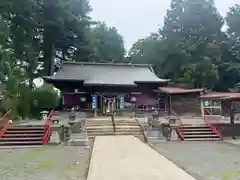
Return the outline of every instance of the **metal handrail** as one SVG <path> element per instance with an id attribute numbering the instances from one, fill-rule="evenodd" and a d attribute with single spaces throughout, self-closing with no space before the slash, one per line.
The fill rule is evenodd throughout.
<path id="1" fill-rule="evenodd" d="M 6 123 L 0 132 L 0 137 L 2 137 L 5 133 L 9 127 L 12 123 L 12 120 L 8 120 L 7 125 Z M 6 117 L 11 111 L 11 109 L 7 111 L 0 119 L 0 121 L 4 120 Z"/>
<path id="2" fill-rule="evenodd" d="M 208 123 L 207 116 L 207 112 L 209 114 L 211 113 L 207 110 L 204 110 L 204 122 L 211 128 L 212 132 L 218 135 L 218 137 L 222 140 L 223 139 L 219 132 L 218 132 L 217 128 L 215 128 L 209 121 Z"/>
<path id="3" fill-rule="evenodd" d="M 184 125 L 181 120 L 179 115 L 178 115 L 172 108 L 171 111 L 173 114 L 174 115 L 177 117 L 178 123 L 177 127 L 176 128 L 177 134 L 178 132 L 180 137 L 183 141 L 184 139 L 184 128 L 183 130 Z"/>
<path id="4" fill-rule="evenodd" d="M 48 116 L 46 121 L 45 122 L 44 127 L 44 131 L 45 133 L 42 140 L 42 144 L 46 144 L 48 141 L 48 140 L 52 133 L 52 128 L 51 123 L 52 125 L 52 118 L 54 111 L 55 110 L 51 110 L 51 111 Z"/>
<path id="5" fill-rule="evenodd" d="M 113 132 L 115 136 L 116 134 L 116 122 L 114 116 L 114 114 L 112 114 L 111 117 L 113 128 Z"/>
<path id="6" fill-rule="evenodd" d="M 136 123 L 138 124 L 143 134 L 144 138 L 144 142 L 147 143 L 148 143 L 148 140 L 146 132 L 144 128 L 141 124 L 137 118 L 135 118 Z"/>
<path id="7" fill-rule="evenodd" d="M 2 137 L 5 133 L 9 127 L 12 123 L 12 120 L 9 120 L 8 122 L 3 128 L 0 132 L 0 137 Z"/>
<path id="8" fill-rule="evenodd" d="M 4 120 L 4 119 L 11 111 L 11 109 L 7 111 L 0 119 L 0 121 Z"/>

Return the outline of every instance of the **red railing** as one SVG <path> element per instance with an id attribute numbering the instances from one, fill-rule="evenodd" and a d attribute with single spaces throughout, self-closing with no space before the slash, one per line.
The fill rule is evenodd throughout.
<path id="1" fill-rule="evenodd" d="M 9 127 L 10 125 L 11 127 L 12 121 L 13 120 L 8 120 L 7 124 L 6 124 L 0 132 L 0 137 L 2 137 L 5 133 Z M 4 120 L 6 117 L 11 111 L 12 110 L 10 110 L 6 112 L 2 118 L 1 116 L 0 122 Z"/>
<path id="2" fill-rule="evenodd" d="M 42 142 L 43 145 L 47 144 L 48 141 L 52 133 L 52 117 L 54 113 L 54 110 L 51 110 L 48 116 L 46 122 L 45 120 L 44 128 L 44 132 L 45 132 L 43 137 Z"/>
<path id="3" fill-rule="evenodd" d="M 178 122 L 177 125 L 178 123 L 176 130 L 181 139 L 184 140 L 184 125 L 179 117 L 178 116 L 179 120 L 178 118 Z"/>
<path id="4" fill-rule="evenodd" d="M 3 128 L 0 132 L 0 137 L 2 137 L 8 129 L 11 124 L 12 124 L 12 120 L 9 120 L 8 122 Z"/>
<path id="5" fill-rule="evenodd" d="M 210 112 L 209 112 L 206 110 L 204 110 L 204 121 L 211 129 L 213 133 L 217 134 L 220 139 L 223 139 L 219 132 L 217 130 L 209 121 L 207 117 L 209 114 L 210 116 Z"/>
<path id="6" fill-rule="evenodd" d="M 184 140 L 184 125 L 181 120 L 178 114 L 172 109 L 171 111 L 173 115 L 177 117 L 177 120 L 176 125 L 177 123 L 176 131 L 181 140 Z"/>

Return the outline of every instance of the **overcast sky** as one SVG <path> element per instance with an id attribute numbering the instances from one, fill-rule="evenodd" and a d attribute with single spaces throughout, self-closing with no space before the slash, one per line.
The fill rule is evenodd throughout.
<path id="1" fill-rule="evenodd" d="M 163 25 L 164 16 L 166 11 L 170 4 L 171 0 L 91 0 L 91 4 L 93 9 L 91 16 L 95 20 L 105 21 L 109 26 L 113 26 L 117 28 L 120 34 L 124 36 L 125 48 L 128 50 L 134 42 L 136 42 L 139 38 L 143 38 L 152 32 L 156 32 L 157 29 Z M 218 10 L 224 17 L 229 7 L 235 4 L 240 4 L 240 0 L 215 0 Z"/>

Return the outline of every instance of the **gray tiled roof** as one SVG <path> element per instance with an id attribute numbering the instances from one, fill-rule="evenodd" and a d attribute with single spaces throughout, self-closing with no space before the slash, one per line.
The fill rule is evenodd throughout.
<path id="1" fill-rule="evenodd" d="M 98 63 L 86 63 L 68 62 L 64 62 L 59 70 L 54 76 L 43 77 L 47 80 L 67 80 L 82 81 L 86 84 L 113 85 L 134 85 L 138 82 L 155 83 L 167 82 L 167 79 L 161 79 L 156 76 L 152 70 L 151 66 L 149 65 L 122 64 Z"/>

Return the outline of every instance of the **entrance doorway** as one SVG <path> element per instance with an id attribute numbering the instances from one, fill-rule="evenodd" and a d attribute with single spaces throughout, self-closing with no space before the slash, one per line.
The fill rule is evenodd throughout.
<path id="1" fill-rule="evenodd" d="M 102 97 L 101 102 L 102 102 L 101 105 L 102 103 L 101 110 L 103 115 L 109 115 L 116 111 L 117 111 L 118 107 L 118 105 L 117 101 L 113 98 L 105 98 L 103 99 Z"/>

